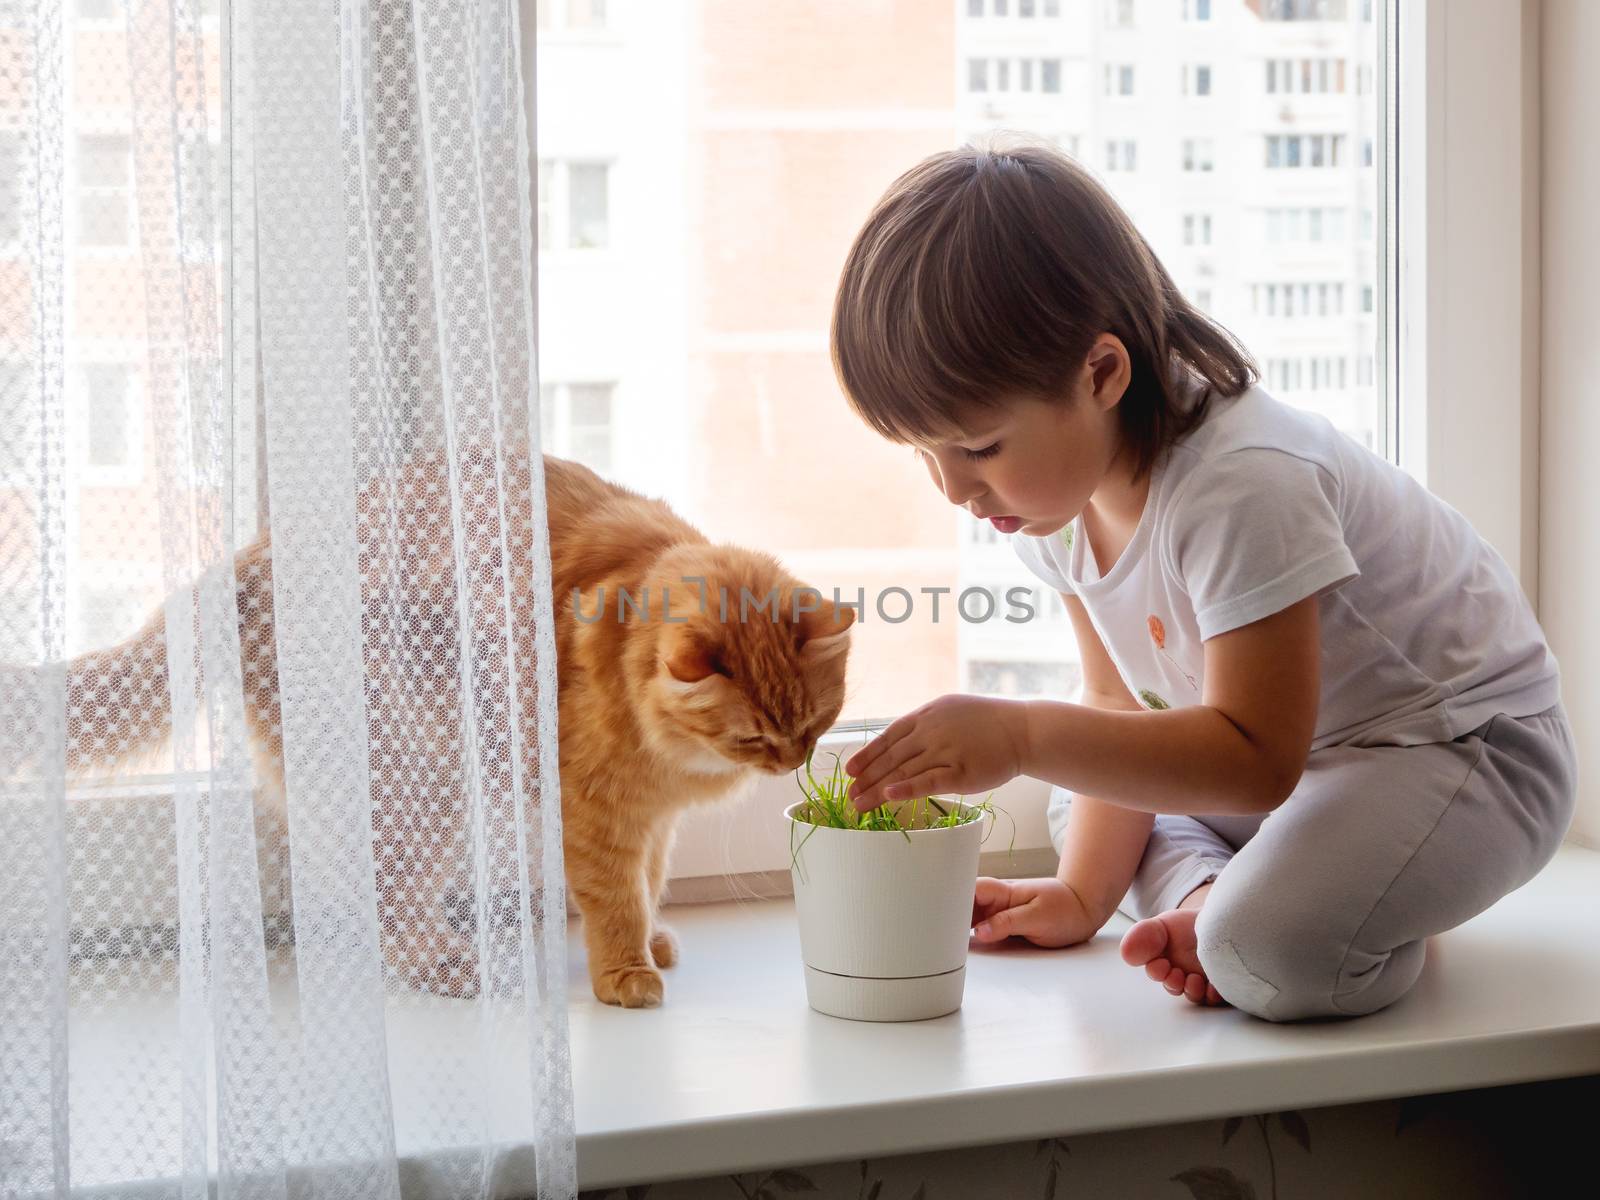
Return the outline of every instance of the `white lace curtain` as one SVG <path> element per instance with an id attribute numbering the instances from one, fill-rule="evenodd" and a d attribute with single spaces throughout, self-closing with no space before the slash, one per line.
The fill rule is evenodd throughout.
<path id="1" fill-rule="evenodd" d="M 350 1197 L 575 1195 L 551 608 L 533 357 L 534 283 L 528 134 L 515 0 L 0 0 L 0 1196 Z M 170 723 L 160 754 L 104 768 L 120 748 Z"/>

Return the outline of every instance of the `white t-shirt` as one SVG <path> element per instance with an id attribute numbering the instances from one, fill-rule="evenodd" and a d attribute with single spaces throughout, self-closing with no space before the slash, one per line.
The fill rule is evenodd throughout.
<path id="1" fill-rule="evenodd" d="M 1012 544 L 1023 562 L 1048 585 L 1080 598 L 1129 691 L 1151 709 L 1200 703 L 1203 668 L 1202 641 L 1275 613 L 1310 595 L 1320 596 L 1321 694 L 1312 749 L 1335 745 L 1407 745 L 1455 739 L 1500 713 L 1531 716 L 1559 701 L 1559 668 L 1511 569 L 1461 515 L 1396 467 L 1343 435 L 1324 417 L 1287 406 L 1254 387 L 1233 400 L 1214 400 L 1206 418 L 1157 463 L 1137 531 L 1107 576 L 1101 578 L 1079 519 L 1050 539 L 1013 535 Z"/>

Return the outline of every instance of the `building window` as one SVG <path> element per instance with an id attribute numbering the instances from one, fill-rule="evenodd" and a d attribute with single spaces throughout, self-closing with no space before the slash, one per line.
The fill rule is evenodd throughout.
<path id="1" fill-rule="evenodd" d="M 538 29 L 546 31 L 557 30 L 588 31 L 605 30 L 608 26 L 608 0 L 536 0 L 536 24 Z"/>
<path id="2" fill-rule="evenodd" d="M 1036 14 L 1036 7 L 1035 0 L 1018 0 L 1018 16 L 1021 18 L 1033 18 Z"/>
<path id="3" fill-rule="evenodd" d="M 132 373 L 128 365 L 119 363 L 82 364 L 80 371 L 84 398 L 86 464 L 96 468 L 124 468 L 134 465 L 134 412 L 130 393 Z"/>
<path id="4" fill-rule="evenodd" d="M 1059 17 L 1061 13 L 1060 4 L 1060 0 L 1043 0 L 1043 16 L 1047 18 L 1052 18 Z"/>
<path id="5" fill-rule="evenodd" d="M 1344 313 L 1344 283 L 1337 281 L 1255 284 L 1251 286 L 1252 309 L 1256 315 L 1270 318 L 1323 317 L 1338 316 Z"/>
<path id="6" fill-rule="evenodd" d="M 1137 149 L 1135 139 L 1111 139 L 1106 142 L 1106 165 L 1108 171 L 1135 171 L 1137 166 Z"/>
<path id="7" fill-rule="evenodd" d="M 12 247 L 20 241 L 22 233 L 22 141 L 20 135 L 7 131 L 0 131 L 0 250 Z"/>
<path id="8" fill-rule="evenodd" d="M 1183 241 L 1185 245 L 1212 245 L 1212 219 L 1210 213 L 1186 213 L 1183 217 Z"/>
<path id="9" fill-rule="evenodd" d="M 1346 89 L 1346 67 L 1344 59 L 1316 58 L 1298 59 L 1267 59 L 1264 64 L 1266 90 L 1268 94 L 1343 94 Z"/>
<path id="10" fill-rule="evenodd" d="M 1268 358 L 1267 363 L 1267 383 L 1269 388 L 1284 391 L 1308 390 L 1313 392 L 1343 390 L 1349 383 L 1348 361 L 1343 355 L 1315 355 L 1302 358 Z M 1361 380 L 1364 366 L 1358 361 L 1357 380 Z M 1368 375 L 1367 386 L 1370 382 L 1370 360 L 1364 369 Z"/>
<path id="11" fill-rule="evenodd" d="M 1268 169 L 1295 169 L 1303 167 L 1338 167 L 1343 156 L 1342 151 L 1345 134 L 1293 134 L 1289 135 L 1267 135 L 1265 142 L 1265 162 Z"/>
<path id="12" fill-rule="evenodd" d="M 1321 208 L 1271 208 L 1263 210 L 1265 239 L 1268 244 L 1343 242 L 1346 237 L 1346 211 L 1339 207 Z"/>
<path id="13" fill-rule="evenodd" d="M 1214 141 L 1209 138 L 1185 138 L 1182 144 L 1183 170 L 1187 172 L 1211 172 L 1214 168 Z"/>
<path id="14" fill-rule="evenodd" d="M 543 451 L 557 456 L 575 460 L 598 472 L 609 473 L 613 465 L 614 394 L 616 384 L 608 382 L 586 382 L 582 383 L 546 383 L 541 385 L 540 410 Z"/>
<path id="15" fill-rule="evenodd" d="M 539 247 L 542 251 L 562 249 L 603 249 L 610 245 L 609 211 L 610 163 L 541 160 L 539 164 L 538 193 Z"/>
<path id="16" fill-rule="evenodd" d="M 1129 64 L 1104 64 L 1104 89 L 1107 96 L 1131 97 L 1134 93 L 1134 67 Z"/>
<path id="17" fill-rule="evenodd" d="M 978 58 L 968 59 L 968 90 L 976 94 L 988 91 L 988 63 L 986 59 Z"/>
<path id="18" fill-rule="evenodd" d="M 1183 20 L 1188 21 L 1211 21 L 1211 0 L 1183 0 Z"/>
<path id="19" fill-rule="evenodd" d="M 1211 95 L 1211 69 L 1209 65 L 1199 64 L 1186 64 L 1183 69 L 1182 85 L 1184 94 L 1193 96 L 1202 97 Z"/>
<path id="20" fill-rule="evenodd" d="M 968 18 L 980 18 L 985 15 L 984 8 L 985 10 L 984 0 L 968 0 L 967 11 Z"/>
<path id="21" fill-rule="evenodd" d="M 1259 10 L 1262 19 L 1270 21 L 1325 21 L 1344 20 L 1347 15 L 1347 0 L 1266 0 Z"/>
<path id="22" fill-rule="evenodd" d="M 30 480 L 28 464 L 9 448 L 41 444 L 42 410 L 34 391 L 35 373 L 29 363 L 0 358 L 0 449 L 0 468 L 0 485 L 15 483 L 25 488 L 35 486 Z M 20 468 L 21 473 L 15 481 L 5 472 Z"/>
<path id="23" fill-rule="evenodd" d="M 1040 60 L 1040 71 L 1041 91 L 1048 94 L 1055 94 L 1061 91 L 1061 60 L 1053 58 Z"/>
<path id="24" fill-rule="evenodd" d="M 1004 58 L 995 60 L 996 91 L 1005 92 L 1010 91 L 1010 60 Z"/>
<path id="25" fill-rule="evenodd" d="M 131 243 L 133 223 L 131 212 L 132 192 L 132 170 L 130 140 L 126 135 L 82 135 L 77 139 L 78 243 L 83 246 L 106 247 L 127 247 Z"/>
<path id="26" fill-rule="evenodd" d="M 1184 213 L 1184 246 L 1211 246 L 1211 213 Z"/>
<path id="27" fill-rule="evenodd" d="M 1362 284 L 1362 312 L 1365 314 L 1371 314 L 1374 310 L 1375 295 L 1373 285 L 1369 284 Z"/>
<path id="28" fill-rule="evenodd" d="M 1105 0 L 1106 26 L 1114 28 L 1131 28 L 1134 23 L 1134 0 Z"/>

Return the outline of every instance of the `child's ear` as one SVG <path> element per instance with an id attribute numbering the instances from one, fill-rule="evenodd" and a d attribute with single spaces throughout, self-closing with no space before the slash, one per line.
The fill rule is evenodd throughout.
<path id="1" fill-rule="evenodd" d="M 1114 334 L 1106 332 L 1100 334 L 1090 348 L 1085 365 L 1091 395 L 1097 407 L 1105 412 L 1120 402 L 1131 380 L 1131 361 L 1124 343 Z"/>

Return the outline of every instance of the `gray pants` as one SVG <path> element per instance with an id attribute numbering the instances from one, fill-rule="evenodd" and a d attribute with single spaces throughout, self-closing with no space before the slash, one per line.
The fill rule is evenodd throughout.
<path id="1" fill-rule="evenodd" d="M 1532 878 L 1552 858 L 1573 817 L 1576 795 L 1574 735 L 1560 704 L 1533 717 L 1498 716 L 1455 741 L 1413 746 L 1331 747 L 1311 753 L 1300 782 L 1286 802 L 1271 814 L 1244 816 L 1159 816 L 1122 909 L 1137 919 L 1171 909 L 1200 884 L 1215 879 L 1196 926 L 1200 961 L 1210 981 L 1230 1005 L 1272 1021 L 1359 1015 L 1379 1010 L 1407 993 L 1421 972 L 1426 937 L 1459 926 Z M 1064 792 L 1057 788 L 1049 821 L 1058 850 L 1065 827 Z"/>

